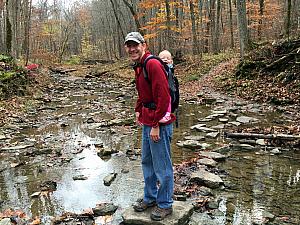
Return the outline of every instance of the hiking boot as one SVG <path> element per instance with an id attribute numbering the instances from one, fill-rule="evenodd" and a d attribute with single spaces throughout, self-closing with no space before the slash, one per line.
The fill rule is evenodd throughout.
<path id="1" fill-rule="evenodd" d="M 150 203 L 146 203 L 145 201 L 141 200 L 142 201 L 137 201 L 133 206 L 133 207 L 136 212 L 142 212 L 151 207 L 153 207 L 157 204 L 156 203 L 155 201 Z"/>
<path id="2" fill-rule="evenodd" d="M 156 207 L 152 212 L 150 217 L 151 217 L 152 220 L 159 221 L 163 220 L 166 216 L 171 215 L 173 211 L 172 207 L 168 208 L 162 208 Z"/>

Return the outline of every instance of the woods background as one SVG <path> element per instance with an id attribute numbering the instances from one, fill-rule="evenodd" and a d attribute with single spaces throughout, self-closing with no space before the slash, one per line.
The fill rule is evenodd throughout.
<path id="1" fill-rule="evenodd" d="M 152 0 L 98 0 L 69 2 L 60 0 L 0 0 L 0 52 L 5 53 L 22 60 L 26 65 L 29 61 L 38 63 L 61 62 L 65 60 L 100 59 L 114 60 L 124 56 L 123 43 L 124 37 L 128 32 L 138 30 L 144 34 L 150 46 L 150 50 L 156 53 L 164 48 L 168 49 L 174 54 L 185 54 L 190 53 L 200 55 L 204 53 L 216 53 L 232 49 L 238 52 L 243 56 L 249 49 L 258 44 L 283 38 L 290 39 L 300 37 L 300 0 Z"/>

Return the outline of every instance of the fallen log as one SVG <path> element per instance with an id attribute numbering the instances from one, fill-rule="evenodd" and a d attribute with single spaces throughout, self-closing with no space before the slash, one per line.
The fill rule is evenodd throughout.
<path id="1" fill-rule="evenodd" d="M 263 71 L 276 69 L 277 68 L 284 65 L 285 66 L 286 66 L 285 64 L 290 61 L 294 58 L 296 59 L 297 58 L 295 57 L 300 55 L 300 47 L 296 49 L 295 49 L 291 52 L 285 55 L 273 62 L 269 65 L 268 65 L 263 69 L 261 70 Z"/>
<path id="2" fill-rule="evenodd" d="M 242 139 L 244 138 L 261 139 L 275 139 L 288 140 L 292 141 L 293 140 L 300 140 L 300 135 L 296 135 L 280 134 L 266 134 L 248 133 L 235 133 L 225 132 L 224 135 L 225 137 L 232 138 Z"/>

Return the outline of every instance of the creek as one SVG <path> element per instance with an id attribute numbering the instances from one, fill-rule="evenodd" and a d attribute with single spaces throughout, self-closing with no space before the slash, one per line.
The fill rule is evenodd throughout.
<path id="1" fill-rule="evenodd" d="M 52 218 L 66 212 L 79 213 L 100 203 L 111 202 L 120 207 L 112 218 L 100 220 L 96 224 L 119 224 L 121 220 L 121 213 L 143 194 L 143 181 L 138 153 L 140 146 L 140 129 L 133 124 L 134 85 L 128 81 L 120 82 L 113 78 L 94 79 L 78 78 L 66 75 L 54 75 L 56 82 L 53 88 L 35 100 L 40 102 L 37 108 L 31 107 L 29 100 L 26 114 L 22 117 L 14 116 L 12 123 L 0 128 L 0 206 L 0 211 L 8 208 L 21 209 L 30 217 L 40 217 L 43 224 L 49 224 Z M 215 191 L 221 214 L 213 216 L 212 224 L 261 224 L 264 219 L 263 212 L 270 212 L 284 224 L 299 224 L 300 190 L 300 153 L 295 149 L 280 149 L 280 154 L 274 154 L 265 147 L 246 150 L 242 147 L 224 148 L 227 159 L 217 166 L 224 172 L 225 189 Z M 179 127 L 174 129 L 174 135 L 172 143 L 173 161 L 178 164 L 195 156 L 195 150 L 179 147 L 176 143 L 183 140 L 185 136 L 205 134 L 189 128 L 199 123 L 198 119 L 211 115 L 213 110 L 224 109 L 223 100 L 220 105 L 200 104 L 191 101 L 182 103 L 179 114 Z M 263 126 L 278 120 L 284 121 L 281 115 L 272 111 L 260 111 L 259 105 L 236 104 L 238 113 L 260 119 L 254 126 Z M 231 143 L 223 137 L 221 128 L 219 137 L 204 139 L 208 150 Z M 56 191 L 40 193 L 38 198 L 31 195 L 41 190 L 41 185 L 47 181 L 55 181 L 57 185 Z M 117 173 L 116 178 L 110 186 L 105 186 L 102 181 L 109 173 Z M 115 153 L 110 157 L 99 157 L 99 148 L 113 149 Z M 209 121 L 208 126 L 218 125 L 218 121 Z M 79 176 L 83 179 L 74 179 Z"/>

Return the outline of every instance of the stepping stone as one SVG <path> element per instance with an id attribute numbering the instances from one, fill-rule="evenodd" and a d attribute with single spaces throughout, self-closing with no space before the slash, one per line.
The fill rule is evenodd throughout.
<path id="1" fill-rule="evenodd" d="M 214 167 L 218 164 L 217 163 L 215 160 L 208 158 L 204 158 L 200 159 L 197 161 L 199 164 L 209 166 Z"/>
<path id="2" fill-rule="evenodd" d="M 173 214 L 166 217 L 164 220 L 160 221 L 155 221 L 151 220 L 150 215 L 153 208 L 150 208 L 143 212 L 135 212 L 133 208 L 131 207 L 125 210 L 123 214 L 122 215 L 123 219 L 123 223 L 126 225 L 132 225 L 130 224 L 139 225 L 183 225 L 187 224 L 190 218 L 193 213 L 193 205 L 190 203 L 179 201 L 174 201 L 173 206 Z"/>
<path id="3" fill-rule="evenodd" d="M 205 140 L 205 137 L 203 136 L 188 136 L 184 137 L 185 140 L 189 140 L 200 141 Z"/>
<path id="4" fill-rule="evenodd" d="M 237 117 L 236 120 L 238 122 L 245 123 L 243 124 L 250 123 L 260 121 L 258 119 L 251 117 L 243 116 L 239 116 L 241 117 Z"/>
<path id="5" fill-rule="evenodd" d="M 217 161 L 223 160 L 226 159 L 226 156 L 217 152 L 201 151 L 199 152 L 199 156 L 200 156 L 213 159 Z"/>
<path id="6" fill-rule="evenodd" d="M 209 172 L 203 169 L 200 170 L 195 172 L 191 174 L 191 181 L 196 181 L 200 183 L 200 184 L 204 184 L 206 187 L 213 188 L 218 188 L 223 182 L 221 178 L 217 175 Z"/>

